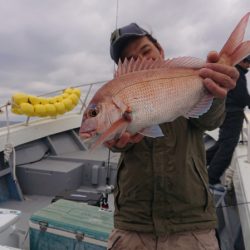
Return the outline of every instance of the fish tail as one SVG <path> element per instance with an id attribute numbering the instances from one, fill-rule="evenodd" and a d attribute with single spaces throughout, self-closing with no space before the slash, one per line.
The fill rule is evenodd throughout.
<path id="1" fill-rule="evenodd" d="M 240 21 L 231 34 L 229 38 L 225 44 L 220 52 L 219 56 L 221 61 L 229 65 L 235 65 L 245 58 L 247 56 L 250 54 L 250 41 L 242 42 L 245 34 L 245 32 L 250 14 L 250 12 L 248 12 Z"/>

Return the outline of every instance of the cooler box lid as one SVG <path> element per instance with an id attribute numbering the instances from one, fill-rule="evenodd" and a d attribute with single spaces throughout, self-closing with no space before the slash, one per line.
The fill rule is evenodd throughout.
<path id="1" fill-rule="evenodd" d="M 102 210 L 98 207 L 89 205 L 82 203 L 66 200 L 61 199 L 40 210 L 32 215 L 30 219 L 31 228 L 33 223 L 41 225 L 43 228 L 43 230 L 47 228 L 55 229 L 65 231 L 72 233 L 83 233 L 85 237 L 92 238 L 103 241 L 107 241 L 110 233 L 113 228 L 113 213 L 109 211 Z"/>

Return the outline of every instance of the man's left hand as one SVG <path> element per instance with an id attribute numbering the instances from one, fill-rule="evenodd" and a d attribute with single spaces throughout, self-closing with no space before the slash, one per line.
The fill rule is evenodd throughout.
<path id="1" fill-rule="evenodd" d="M 204 79 L 203 83 L 207 89 L 213 96 L 218 98 L 222 98 L 226 97 L 228 91 L 236 86 L 236 82 L 239 76 L 239 72 L 238 71 L 235 67 L 223 64 L 217 63 L 219 60 L 219 56 L 217 52 L 210 52 L 207 57 L 207 62 L 205 66 L 205 67 L 200 70 L 199 75 Z"/>

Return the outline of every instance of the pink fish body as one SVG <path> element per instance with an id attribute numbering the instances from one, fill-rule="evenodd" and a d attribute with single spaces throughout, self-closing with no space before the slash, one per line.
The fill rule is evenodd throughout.
<path id="1" fill-rule="evenodd" d="M 123 131 L 128 131 L 133 134 L 138 133 L 153 137 L 162 136 L 162 133 L 158 125 L 159 124 L 172 121 L 181 116 L 196 118 L 208 111 L 212 103 L 213 98 L 206 90 L 203 85 L 201 76 L 199 78 L 198 71 L 206 64 L 203 60 L 191 57 L 182 57 L 174 59 L 160 60 L 126 60 L 122 63 L 119 62 L 117 71 L 114 79 L 108 82 L 97 91 L 84 113 L 80 133 L 81 138 L 96 138 L 95 146 L 120 135 Z M 250 13 L 247 13 L 236 27 L 221 51 L 219 62 L 228 65 L 234 65 L 250 54 L 250 41 L 242 42 Z"/>
<path id="2" fill-rule="evenodd" d="M 106 101 L 105 99 L 111 99 L 121 116 L 125 111 L 131 120 L 126 130 L 133 133 L 139 132 L 144 128 L 157 124 L 173 120 L 180 116 L 193 117 L 197 117 L 204 112 L 204 108 L 209 108 L 212 101 L 212 97 L 206 91 L 202 84 L 202 80 L 198 75 L 198 70 L 186 68 L 177 68 L 173 66 L 184 62 L 192 60 L 198 64 L 200 69 L 204 64 L 201 60 L 193 58 L 181 58 L 174 61 L 134 61 L 126 61 L 120 66 L 120 70 L 114 80 L 107 83 L 97 92 L 95 97 L 102 103 Z M 143 69 L 127 72 L 125 70 L 137 63 Z M 172 66 L 168 65 L 170 62 Z M 154 67 L 151 69 L 147 68 Z"/>

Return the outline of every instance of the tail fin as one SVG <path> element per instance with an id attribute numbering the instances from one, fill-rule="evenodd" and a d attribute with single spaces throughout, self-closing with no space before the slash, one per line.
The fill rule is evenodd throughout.
<path id="1" fill-rule="evenodd" d="M 245 31 L 248 21 L 250 15 L 249 11 L 241 20 L 236 27 L 232 33 L 224 46 L 221 51 L 219 55 L 222 61 L 230 65 L 235 65 L 241 61 L 243 59 L 250 54 L 250 41 L 242 42 L 242 41 L 244 37 Z"/>

